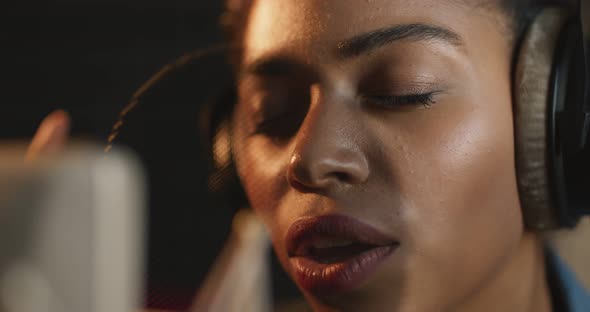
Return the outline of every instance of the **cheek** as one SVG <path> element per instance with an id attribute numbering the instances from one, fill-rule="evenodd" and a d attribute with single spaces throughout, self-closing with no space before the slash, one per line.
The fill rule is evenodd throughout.
<path id="1" fill-rule="evenodd" d="M 288 185 L 284 174 L 289 155 L 287 152 L 289 148 L 278 149 L 269 142 L 260 138 L 248 137 L 248 132 L 246 123 L 239 120 L 246 120 L 241 115 L 238 108 L 233 124 L 232 149 L 234 158 L 239 178 L 248 198 L 252 208 L 263 221 L 272 234 L 275 230 L 277 224 L 276 219 L 277 208 L 280 203 L 281 199 L 288 188 Z"/>
<path id="2" fill-rule="evenodd" d="M 511 116 L 507 114 L 499 114 L 495 111 L 476 109 L 460 117 L 450 118 L 436 126 L 435 132 L 444 134 L 438 136 L 439 140 L 428 146 L 423 146 L 424 154 L 432 156 L 424 159 L 426 163 L 417 169 L 417 175 L 429 177 L 421 187 L 424 194 L 418 198 L 424 202 L 418 206 L 425 209 L 415 209 L 416 214 L 426 210 L 438 227 L 444 227 L 451 233 L 461 233 L 462 239 L 469 231 L 491 240 L 496 238 L 500 241 L 499 225 L 508 226 L 518 231 L 521 223 L 514 167 L 514 154 Z"/>
<path id="3" fill-rule="evenodd" d="M 496 102 L 480 103 L 474 106 L 471 101 L 465 101 L 465 105 L 457 104 L 432 114 L 432 120 L 425 119 L 422 127 L 411 137 L 416 155 L 408 165 L 414 168 L 410 175 L 408 170 L 400 176 L 404 206 L 403 218 L 407 223 L 408 246 L 412 251 L 407 254 L 414 258 L 407 262 L 419 268 L 419 276 L 438 276 L 441 284 L 454 279 L 458 285 L 475 285 L 489 277 L 516 248 L 523 230 L 514 166 L 513 127 L 510 98 L 500 99 Z M 456 109 L 462 106 L 466 109 Z"/>

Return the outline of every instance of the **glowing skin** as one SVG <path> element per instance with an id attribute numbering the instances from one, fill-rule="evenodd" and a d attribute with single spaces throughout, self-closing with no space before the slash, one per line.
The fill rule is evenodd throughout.
<path id="1" fill-rule="evenodd" d="M 233 145 L 238 172 L 251 204 L 270 230 L 275 250 L 286 270 L 293 276 L 295 267 L 287 252 L 286 236 L 290 226 L 300 218 L 328 215 L 346 215 L 367 224 L 400 243 L 395 251 L 351 290 L 324 295 L 302 288 L 306 297 L 317 311 L 550 311 L 550 301 L 545 280 L 541 243 L 536 235 L 524 231 L 516 186 L 511 98 L 511 42 L 498 22 L 500 13 L 458 1 L 400 0 L 257 0 L 251 9 L 245 34 L 238 102 L 233 119 Z M 448 30 L 458 36 L 400 38 L 354 55 L 343 55 L 341 42 L 384 28 L 418 23 Z M 382 100 L 386 96 L 405 96 L 417 94 L 424 96 L 394 100 Z M 257 124 L 273 118 L 279 118 L 257 130 Z"/>

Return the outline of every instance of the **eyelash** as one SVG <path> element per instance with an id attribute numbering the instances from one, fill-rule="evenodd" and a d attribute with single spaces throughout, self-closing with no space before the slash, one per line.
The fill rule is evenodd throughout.
<path id="1" fill-rule="evenodd" d="M 399 96 L 367 96 L 363 99 L 368 103 L 375 105 L 394 108 L 399 107 L 409 106 L 416 105 L 423 105 L 426 109 L 436 103 L 434 97 L 439 91 L 435 91 L 433 92 L 418 94 L 414 94 Z"/>
<path id="2" fill-rule="evenodd" d="M 407 106 L 421 105 L 427 108 L 436 103 L 433 97 L 441 91 L 428 92 L 428 93 L 404 95 L 402 96 L 365 96 L 363 100 L 369 104 L 383 107 L 392 108 L 409 107 Z M 285 121 L 284 126 L 288 123 L 289 114 L 281 114 L 275 117 L 264 120 L 257 124 L 252 134 L 259 134 L 270 133 L 277 124 L 279 122 Z M 289 130 L 293 132 L 293 129 Z"/>

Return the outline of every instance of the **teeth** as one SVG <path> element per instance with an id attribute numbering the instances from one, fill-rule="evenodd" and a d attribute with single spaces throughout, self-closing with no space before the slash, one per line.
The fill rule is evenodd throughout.
<path id="1" fill-rule="evenodd" d="M 342 239 L 319 239 L 315 241 L 314 241 L 312 245 L 313 248 L 320 249 L 328 248 L 341 247 L 345 247 L 353 244 L 354 242 L 350 240 Z"/>

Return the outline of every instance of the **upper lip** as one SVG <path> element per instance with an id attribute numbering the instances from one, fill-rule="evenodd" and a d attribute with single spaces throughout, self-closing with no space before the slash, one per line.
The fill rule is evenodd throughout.
<path id="1" fill-rule="evenodd" d="M 373 227 L 351 217 L 340 215 L 324 215 L 326 216 L 309 217 L 303 218 L 298 220 L 289 227 L 286 237 L 286 244 L 289 257 L 306 256 L 307 252 L 314 242 L 319 239 L 325 239 L 344 240 L 367 245 L 373 245 L 377 247 L 391 245 L 399 243 L 395 239 L 381 232 Z"/>

